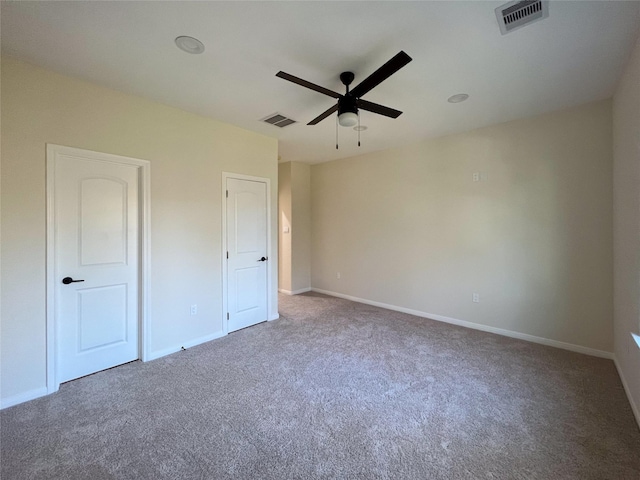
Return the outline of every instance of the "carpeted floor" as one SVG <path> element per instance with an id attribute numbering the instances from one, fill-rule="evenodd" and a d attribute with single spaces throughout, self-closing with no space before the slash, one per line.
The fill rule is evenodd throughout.
<path id="1" fill-rule="evenodd" d="M 62 385 L 59 393 L 0 411 L 1 479 L 323 479 L 640 479 L 640 434 L 612 362 L 315 294 L 280 298 L 281 319 L 237 332 L 226 337 L 149 363 L 135 362 Z"/>

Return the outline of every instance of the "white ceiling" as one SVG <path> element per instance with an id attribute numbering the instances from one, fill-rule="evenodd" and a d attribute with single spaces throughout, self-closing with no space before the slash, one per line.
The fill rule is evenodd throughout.
<path id="1" fill-rule="evenodd" d="M 549 18 L 501 36 L 493 9 L 506 2 L 429 2 L 371 1 L 155 2 L 83 1 L 65 2 L 1 1 L 1 37 L 3 53 L 64 73 L 278 138 L 281 160 L 314 163 L 337 159 L 577 105 L 611 96 L 636 38 L 640 21 L 640 2 L 599 1 L 581 2 L 550 1 Z M 345 90 L 338 77 L 343 70 L 354 71 L 357 84 L 402 49 L 414 60 L 363 98 L 405 112 L 395 120 L 362 111 L 362 124 L 369 127 L 362 135 L 362 147 L 358 148 L 356 131 L 340 127 L 340 150 L 335 149 L 335 115 L 312 127 L 305 124 L 331 106 L 334 99 L 275 77 L 279 69 L 341 93 Z M 190 55 L 178 50 L 173 40 L 182 34 L 199 38 L 207 47 L 202 55 Z M 258 120 L 278 111 L 300 122 L 283 129 L 262 123 Z M 449 95 L 468 92 L 470 99 L 460 104 L 446 103 Z"/>

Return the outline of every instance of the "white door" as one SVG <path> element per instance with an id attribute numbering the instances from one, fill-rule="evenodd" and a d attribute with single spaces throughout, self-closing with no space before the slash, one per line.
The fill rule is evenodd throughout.
<path id="1" fill-rule="evenodd" d="M 228 254 L 227 265 L 227 281 L 228 331 L 231 332 L 267 320 L 267 264 L 268 260 L 267 243 L 267 186 L 264 182 L 227 178 L 227 206 L 226 224 Z"/>
<path id="2" fill-rule="evenodd" d="M 75 155 L 56 153 L 54 163 L 54 215 L 55 233 L 54 246 L 56 347 L 57 351 L 57 379 L 60 383 L 134 360 L 139 358 L 138 338 L 139 216 L 139 170 L 137 166 L 99 161 L 88 152 Z"/>

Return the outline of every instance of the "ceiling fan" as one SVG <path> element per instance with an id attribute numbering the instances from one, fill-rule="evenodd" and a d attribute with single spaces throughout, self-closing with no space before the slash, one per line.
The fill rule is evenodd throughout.
<path id="1" fill-rule="evenodd" d="M 337 103 L 314 119 L 310 121 L 307 125 L 315 125 L 335 112 L 338 111 L 338 122 L 341 126 L 352 127 L 358 123 L 358 109 L 361 109 L 396 119 L 403 112 L 365 100 L 360 98 L 395 73 L 413 59 L 402 50 L 396 55 L 351 90 L 349 88 L 355 77 L 354 73 L 348 71 L 340 74 L 340 79 L 346 88 L 346 93 L 343 95 L 284 72 L 278 72 L 276 76 L 310 89 L 337 99 Z"/>

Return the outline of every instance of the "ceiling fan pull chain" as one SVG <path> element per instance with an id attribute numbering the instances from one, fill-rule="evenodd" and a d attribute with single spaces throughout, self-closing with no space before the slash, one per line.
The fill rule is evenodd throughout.
<path id="1" fill-rule="evenodd" d="M 358 147 L 360 147 L 360 133 L 361 129 L 360 126 L 360 112 L 358 112 L 358 143 Z"/>
<path id="2" fill-rule="evenodd" d="M 336 115 L 336 150 L 338 150 L 338 118 Z"/>

